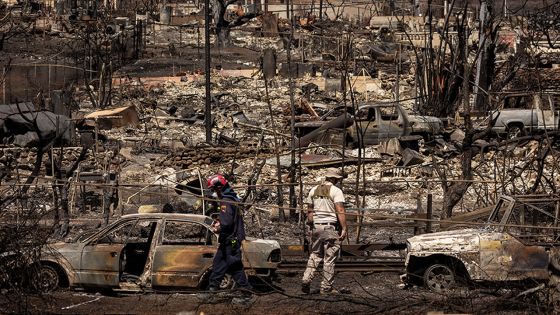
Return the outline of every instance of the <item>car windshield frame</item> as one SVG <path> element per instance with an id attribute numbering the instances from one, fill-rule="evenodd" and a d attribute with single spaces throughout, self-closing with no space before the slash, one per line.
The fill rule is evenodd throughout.
<path id="1" fill-rule="evenodd" d="M 116 227 L 130 222 L 131 221 L 136 221 L 139 219 L 137 218 L 128 218 L 124 219 L 119 219 L 113 222 L 105 227 L 94 233 L 82 240 L 78 240 L 78 242 L 86 244 L 90 243 L 90 242 L 95 239 L 100 237 L 97 236 L 104 235 L 109 231 Z"/>

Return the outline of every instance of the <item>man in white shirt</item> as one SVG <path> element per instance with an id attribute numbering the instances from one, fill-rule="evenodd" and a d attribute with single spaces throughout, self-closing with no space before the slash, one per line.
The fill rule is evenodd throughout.
<path id="1" fill-rule="evenodd" d="M 340 243 L 347 235 L 347 227 L 345 218 L 344 197 L 342 190 L 335 186 L 343 177 L 340 170 L 333 168 L 326 169 L 325 181 L 311 189 L 308 196 L 305 201 L 307 208 L 307 221 L 312 233 L 312 246 L 310 255 L 302 281 L 302 292 L 307 294 L 310 293 L 310 285 L 319 264 L 323 261 L 323 277 L 320 290 L 321 294 L 328 294 L 333 292 L 334 272 L 335 262 L 339 254 L 340 248 Z M 341 231 L 336 231 L 339 225 Z"/>

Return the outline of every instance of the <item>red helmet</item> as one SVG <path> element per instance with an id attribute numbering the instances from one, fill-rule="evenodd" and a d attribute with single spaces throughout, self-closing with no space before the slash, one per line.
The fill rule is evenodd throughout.
<path id="1" fill-rule="evenodd" d="M 228 182 L 224 176 L 219 174 L 216 174 L 209 177 L 208 176 L 207 183 L 207 187 L 210 189 L 212 189 L 216 187 L 223 187 L 227 185 L 229 183 Z"/>

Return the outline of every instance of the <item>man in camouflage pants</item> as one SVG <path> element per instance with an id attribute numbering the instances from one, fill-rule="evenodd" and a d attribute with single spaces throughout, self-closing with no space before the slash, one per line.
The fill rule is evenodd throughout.
<path id="1" fill-rule="evenodd" d="M 347 228 L 345 216 L 344 197 L 342 190 L 335 186 L 343 177 L 339 169 L 329 168 L 326 173 L 324 182 L 312 188 L 305 202 L 308 208 L 307 215 L 307 223 L 311 229 L 312 241 L 311 253 L 302 280 L 302 292 L 308 294 L 311 292 L 310 285 L 319 264 L 323 261 L 323 277 L 320 290 L 320 294 L 329 294 L 337 291 L 333 289 L 335 262 L 339 254 L 340 248 L 340 243 L 347 235 Z M 340 231 L 337 231 L 337 227 L 340 227 Z"/>

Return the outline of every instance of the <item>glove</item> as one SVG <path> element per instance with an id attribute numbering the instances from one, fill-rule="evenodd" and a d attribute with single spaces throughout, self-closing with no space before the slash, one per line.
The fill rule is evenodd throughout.
<path id="1" fill-rule="evenodd" d="M 221 226 L 220 227 L 220 222 L 219 220 L 215 220 L 212 224 L 211 226 L 211 230 L 215 233 L 219 233 Z"/>

